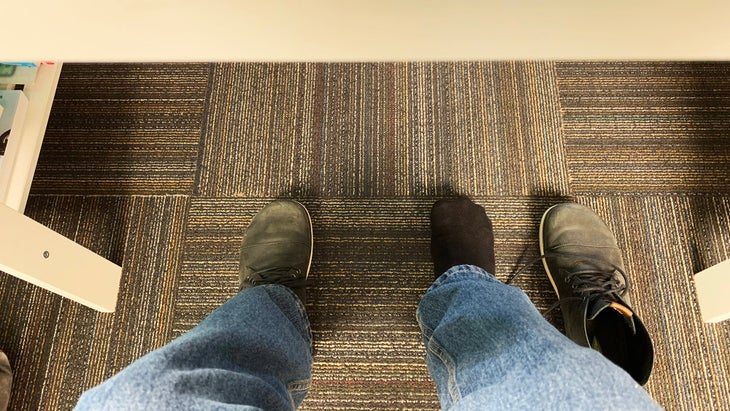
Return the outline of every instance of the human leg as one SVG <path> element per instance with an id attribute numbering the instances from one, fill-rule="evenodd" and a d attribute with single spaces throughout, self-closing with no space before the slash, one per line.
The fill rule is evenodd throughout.
<path id="1" fill-rule="evenodd" d="M 463 250 L 470 242 L 464 239 L 452 241 L 463 227 L 470 227 L 468 234 L 483 251 L 482 255 L 493 255 L 493 234 L 483 209 L 465 198 L 436 203 L 432 212 L 432 253 L 436 267 L 443 267 L 442 256 L 452 256 L 450 262 L 453 266 L 444 273 L 435 272 L 437 279 L 421 300 L 417 313 L 427 354 L 427 365 L 437 387 L 443 409 L 524 409 L 539 407 L 549 409 L 613 408 L 646 409 L 658 408 L 644 390 L 627 374 L 596 351 L 575 344 L 544 320 L 521 290 L 501 283 L 493 275 L 494 261 L 476 259 L 472 256 L 481 254 L 478 249 Z M 452 217 L 447 224 L 442 223 L 444 214 Z"/>
<path id="2" fill-rule="evenodd" d="M 421 300 L 417 314 L 427 355 L 427 365 L 436 385 L 443 409 L 561 409 L 657 409 L 656 405 L 641 387 L 625 372 L 596 351 L 573 343 L 545 320 L 523 292 L 517 288 L 503 284 L 483 269 L 469 265 L 459 265 L 452 268 L 438 278 Z"/>
<path id="3" fill-rule="evenodd" d="M 303 304 L 288 288 L 277 285 L 265 285 L 244 290 L 213 312 L 196 327 L 165 346 L 144 356 L 104 383 L 83 394 L 77 405 L 78 410 L 118 409 L 292 409 L 300 404 L 307 392 L 311 375 L 311 333 Z"/>
<path id="4" fill-rule="evenodd" d="M 311 373 L 311 332 L 303 304 L 304 290 L 312 255 L 312 230 L 309 215 L 301 204 L 291 201 L 274 201 L 256 215 L 247 230 L 241 247 L 240 278 L 241 291 L 190 331 L 167 345 L 146 355 L 99 386 L 84 394 L 77 405 L 78 409 L 173 409 L 295 409 L 307 394 Z"/>

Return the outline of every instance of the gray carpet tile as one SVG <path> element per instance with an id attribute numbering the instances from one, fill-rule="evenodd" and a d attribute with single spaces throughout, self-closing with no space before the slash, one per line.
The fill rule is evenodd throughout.
<path id="1" fill-rule="evenodd" d="M 724 63 L 668 62 L 643 63 L 639 62 L 565 62 L 556 65 L 565 140 L 566 157 L 574 193 L 713 193 L 726 194 L 730 192 L 730 137 L 727 131 L 730 126 L 730 66 Z"/>
<path id="2" fill-rule="evenodd" d="M 307 307 L 313 329 L 315 357 L 313 387 L 303 409 L 438 409 L 435 390 L 425 367 L 425 356 L 415 318 L 415 308 L 433 278 L 429 249 L 430 233 L 428 215 L 435 198 L 403 199 L 334 199 L 302 198 L 302 202 L 308 207 L 313 220 L 315 243 Z M 237 291 L 239 247 L 246 227 L 255 213 L 272 199 L 222 198 L 192 198 L 185 242 L 185 250 L 175 306 L 174 336 L 186 332 Z M 477 202 L 483 204 L 495 223 L 499 278 L 506 279 L 513 270 L 538 254 L 536 235 L 542 211 L 563 198 L 478 197 Z M 555 300 L 550 284 L 539 265 L 533 265 L 515 280 L 543 310 Z"/>
<path id="3" fill-rule="evenodd" d="M 32 217 L 116 263 L 122 265 L 123 271 L 117 308 L 114 314 L 100 313 L 5 274 L 0 277 L 0 305 L 5 313 L 0 331 L 0 343 L 10 358 L 15 375 L 10 408 L 14 410 L 71 409 L 82 391 L 111 376 L 140 356 L 168 342 L 172 307 L 179 264 L 181 238 L 187 207 L 187 196 L 157 197 L 88 197 L 44 196 L 30 198 L 27 212 Z"/>
<path id="4" fill-rule="evenodd" d="M 194 180 L 203 115 L 208 87 L 209 64 L 126 64 L 92 65 L 66 64 L 63 69 L 41 153 L 32 188 L 33 193 L 54 194 L 105 194 L 124 195 L 147 194 L 190 194 Z"/>
<path id="5" fill-rule="evenodd" d="M 702 324 L 691 275 L 730 257 L 727 121 L 729 64 L 638 62 L 476 62 L 468 63 L 298 64 L 66 64 L 33 185 L 28 214 L 124 267 L 117 313 L 102 314 L 0 273 L 0 305 L 8 314 L 0 320 L 0 342 L 17 370 L 11 410 L 69 409 L 83 390 L 114 374 L 132 361 L 193 327 L 237 291 L 238 252 L 245 228 L 256 212 L 275 197 L 299 198 L 312 211 L 315 248 L 307 307 L 315 336 L 314 386 L 302 409 L 437 409 L 438 401 L 426 368 L 414 309 L 431 280 L 428 217 L 431 204 L 442 195 L 457 192 L 473 195 L 495 222 L 497 276 L 503 280 L 538 256 L 537 234 L 541 214 L 552 204 L 573 199 L 594 208 L 616 233 L 632 283 L 634 305 L 655 340 L 656 362 L 647 390 L 667 410 L 730 409 L 729 324 Z M 513 281 L 543 311 L 555 302 L 555 295 L 540 263 L 528 266 Z M 555 309 L 546 319 L 562 330 L 561 312 Z"/>
<path id="6" fill-rule="evenodd" d="M 596 209 L 614 231 L 624 252 L 627 270 L 632 286 L 633 304 L 653 338 L 655 353 L 655 367 L 646 389 L 662 406 L 672 410 L 705 409 L 727 409 L 730 396 L 730 349 L 727 343 L 730 330 L 729 323 L 708 324 L 702 323 L 692 276 L 701 265 L 717 263 L 730 257 L 730 240 L 727 229 L 730 218 L 730 197 L 644 196 L 615 196 L 609 197 L 581 196 L 576 200 Z"/>
<path id="7" fill-rule="evenodd" d="M 273 197 L 285 192 L 324 197 L 358 197 L 440 195 L 453 191 L 489 195 L 567 194 L 568 183 L 558 111 L 545 109 L 559 104 L 553 63 L 429 63 L 403 64 L 218 64 L 212 74 L 212 89 L 207 117 L 196 193 L 205 196 Z"/>

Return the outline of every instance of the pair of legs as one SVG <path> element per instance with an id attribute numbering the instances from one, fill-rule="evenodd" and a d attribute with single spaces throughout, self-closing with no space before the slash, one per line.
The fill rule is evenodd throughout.
<path id="1" fill-rule="evenodd" d="M 522 291 L 499 281 L 494 277 L 493 239 L 491 225 L 482 208 L 462 198 L 438 203 L 432 212 L 432 248 L 436 278 L 419 303 L 417 317 L 422 333 L 428 369 L 436 384 L 439 398 L 443 409 L 519 409 L 542 408 L 590 409 L 600 408 L 649 409 L 658 407 L 630 375 L 597 351 L 574 343 L 545 321 Z M 296 202 L 278 201 L 269 205 L 257 215 L 247 231 L 241 254 L 241 291 L 190 331 L 167 345 L 144 356 L 113 377 L 82 395 L 76 409 L 293 409 L 299 406 L 310 388 L 312 361 L 311 349 L 312 337 L 303 302 L 305 281 L 311 259 L 311 224 L 304 208 Z"/>

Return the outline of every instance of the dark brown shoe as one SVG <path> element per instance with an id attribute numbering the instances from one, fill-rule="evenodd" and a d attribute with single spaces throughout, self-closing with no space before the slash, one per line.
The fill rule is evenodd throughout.
<path id="1" fill-rule="evenodd" d="M 311 219 L 305 207 L 296 201 L 286 200 L 278 200 L 269 204 L 254 217 L 245 234 L 240 253 L 240 289 L 267 284 L 279 284 L 291 288 L 304 303 L 306 281 L 312 260 L 313 240 Z"/>
<path id="2" fill-rule="evenodd" d="M 626 371 L 640 384 L 647 383 L 653 364 L 653 345 L 647 330 L 636 313 L 631 307 L 628 282 L 624 269 L 622 256 L 614 235 L 600 217 L 587 207 L 572 202 L 553 206 L 544 213 L 540 227 L 540 249 L 545 269 L 558 297 L 566 328 L 566 335 L 577 344 L 594 348 Z"/>

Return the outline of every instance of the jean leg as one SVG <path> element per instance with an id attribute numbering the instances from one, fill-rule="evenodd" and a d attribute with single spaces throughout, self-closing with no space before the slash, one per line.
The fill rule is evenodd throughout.
<path id="1" fill-rule="evenodd" d="M 422 330 L 428 369 L 436 384 L 439 398 L 443 409 L 627 409 L 655 409 L 659 408 L 642 388 L 624 371 L 596 351 L 573 343 L 545 320 L 523 292 L 517 288 L 503 284 L 481 268 L 468 265 L 454 266 L 437 279 L 422 298 L 417 311 L 418 320 Z"/>
<path id="2" fill-rule="evenodd" d="M 122 409 L 148 410 L 153 409 L 239 409 L 291 410 L 299 406 L 309 389 L 312 363 L 310 326 L 302 303 L 290 289 L 277 285 L 264 285 L 243 290 L 213 312 L 196 327 L 165 346 L 142 357 L 116 375 L 82 395 L 77 405 L 77 410 Z"/>

